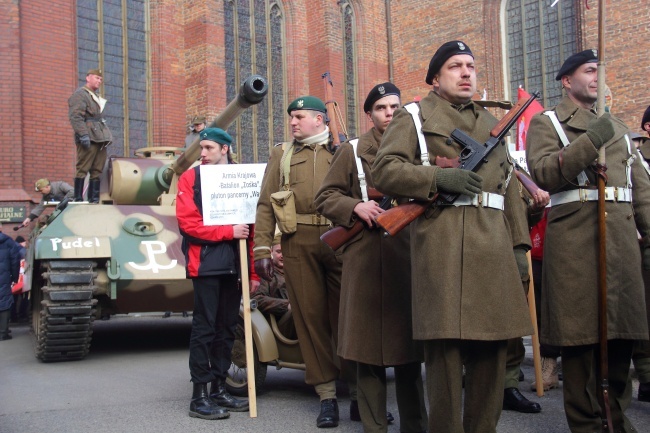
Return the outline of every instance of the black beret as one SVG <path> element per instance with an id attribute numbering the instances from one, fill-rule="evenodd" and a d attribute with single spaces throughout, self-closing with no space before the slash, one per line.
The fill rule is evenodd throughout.
<path id="1" fill-rule="evenodd" d="M 454 55 L 465 54 L 472 56 L 474 58 L 473 54 L 467 44 L 461 41 L 456 40 L 447 42 L 440 46 L 430 61 L 428 71 L 426 77 L 425 82 L 430 85 L 433 83 L 433 77 L 438 73 L 440 69 L 447 60 Z"/>
<path id="2" fill-rule="evenodd" d="M 650 122 L 650 106 L 648 106 L 643 115 L 641 125 L 641 129 L 644 129 L 644 125 L 649 122 Z"/>
<path id="3" fill-rule="evenodd" d="M 386 96 L 393 95 L 400 97 L 401 94 L 399 89 L 393 84 L 389 82 L 385 82 L 377 85 L 370 91 L 364 103 L 364 112 L 370 112 L 375 102 L 382 98 Z"/>
<path id="4" fill-rule="evenodd" d="M 221 144 L 230 145 L 232 142 L 232 138 L 227 132 L 220 128 L 206 128 L 200 132 L 200 140 L 207 140 L 215 142 Z"/>
<path id="5" fill-rule="evenodd" d="M 309 110 L 316 111 L 327 114 L 327 109 L 325 105 L 322 100 L 316 97 L 312 96 L 304 96 L 296 99 L 289 104 L 287 111 L 288 114 L 295 110 Z"/>
<path id="6" fill-rule="evenodd" d="M 16 237 L 15 240 L 16 243 L 21 243 L 26 241 L 24 237 L 19 235 L 19 236 Z"/>
<path id="7" fill-rule="evenodd" d="M 586 63 L 598 63 L 598 55 L 597 50 L 593 49 L 589 49 L 572 55 L 564 62 L 556 76 L 556 81 L 559 81 L 564 75 L 568 75 L 572 73 L 575 69 L 582 65 Z"/>

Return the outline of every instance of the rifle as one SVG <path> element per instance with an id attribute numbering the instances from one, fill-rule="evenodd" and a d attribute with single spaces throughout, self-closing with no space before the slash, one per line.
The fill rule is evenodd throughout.
<path id="1" fill-rule="evenodd" d="M 490 132 L 490 137 L 483 145 L 477 142 L 464 132 L 458 129 L 454 129 L 451 134 L 451 138 L 463 147 L 458 160 L 458 168 L 474 171 L 478 170 L 488 155 L 505 136 L 530 104 L 538 97 L 540 93 L 534 92 L 528 100 L 519 100 L 515 106 L 506 114 Z M 385 231 L 387 235 L 393 236 L 425 212 L 428 207 L 435 203 L 442 203 L 451 204 L 458 198 L 459 194 L 439 192 L 430 200 L 422 201 L 417 200 L 392 208 L 377 216 L 375 220 Z"/>
<path id="2" fill-rule="evenodd" d="M 324 72 L 322 76 L 325 89 L 325 103 L 327 110 L 327 115 L 329 119 L 329 123 L 328 125 L 333 139 L 332 146 L 334 152 L 340 147 L 341 141 L 345 141 L 347 138 L 347 132 L 344 124 L 337 104 L 333 97 L 332 91 L 333 83 L 329 72 Z M 341 133 L 338 131 L 337 122 L 338 121 L 344 131 Z"/>
<path id="3" fill-rule="evenodd" d="M 345 244 L 353 237 L 359 233 L 364 229 L 365 225 L 363 221 L 358 218 L 353 225 L 349 228 L 342 226 L 337 226 L 324 233 L 320 238 L 324 243 L 328 245 L 331 249 L 335 251 Z M 367 190 L 369 199 L 377 201 L 381 200 L 380 207 L 384 208 L 390 204 L 391 199 L 387 196 L 385 196 L 374 188 L 368 187 Z"/>

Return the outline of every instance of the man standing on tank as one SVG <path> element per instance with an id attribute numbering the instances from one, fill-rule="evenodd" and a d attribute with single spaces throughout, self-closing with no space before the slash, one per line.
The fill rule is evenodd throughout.
<path id="1" fill-rule="evenodd" d="M 77 89 L 68 99 L 70 123 L 75 133 L 75 141 L 77 149 L 76 172 L 74 182 L 74 201 L 83 201 L 83 189 L 85 176 L 90 171 L 88 193 L 88 202 L 99 203 L 100 185 L 100 176 L 103 170 L 107 155 L 106 147 L 112 142 L 112 135 L 102 115 L 107 101 L 97 94 L 103 80 L 102 72 L 98 69 L 92 69 L 87 72 L 85 85 Z"/>
<path id="2" fill-rule="evenodd" d="M 239 265 L 238 258 L 238 239 L 252 238 L 252 231 L 247 224 L 206 226 L 203 222 L 203 210 L 201 194 L 200 165 L 182 174 L 179 180 L 176 211 L 180 232 L 183 237 L 183 250 L 186 260 L 186 272 L 194 287 L 194 301 L 189 364 L 193 390 L 189 416 L 205 419 L 220 419 L 229 417 L 229 411 L 249 411 L 248 401 L 234 398 L 226 390 L 225 381 L 231 362 L 231 354 L 241 299 L 241 290 L 238 284 Z M 231 136 L 220 128 L 207 128 L 200 133 L 201 165 L 233 163 L 230 152 Z M 209 395 L 207 388 L 209 382 L 211 386 Z"/>

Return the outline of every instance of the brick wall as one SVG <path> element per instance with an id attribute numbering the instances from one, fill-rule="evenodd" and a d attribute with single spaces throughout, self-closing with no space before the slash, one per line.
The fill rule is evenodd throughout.
<path id="1" fill-rule="evenodd" d="M 71 180 L 74 173 L 75 150 L 67 117 L 67 99 L 76 86 L 76 31 L 74 2 L 70 0 L 32 1 L 0 0 L 0 84 L 2 91 L 0 102 L 0 202 L 24 204 L 26 199 L 39 197 L 31 187 L 35 178 L 43 176 Z M 211 119 L 226 106 L 223 0 L 150 0 L 149 5 L 152 145 L 180 145 L 184 140 L 186 124 L 194 114 L 205 114 Z M 504 92 L 500 20 L 501 0 L 474 0 L 462 3 L 413 0 L 391 0 L 394 83 L 402 89 L 404 103 L 430 91 L 424 80 L 429 60 L 439 45 L 451 39 L 463 39 L 476 54 L 479 90 L 486 89 L 490 98 L 503 98 Z M 306 94 L 325 97 L 321 74 L 329 70 L 335 82 L 334 95 L 344 113 L 343 94 L 344 71 L 340 4 L 335 0 L 293 0 L 282 2 L 285 15 L 288 100 Z M 645 54 L 650 43 L 645 37 L 650 29 L 650 11 L 642 0 L 619 0 L 614 8 L 611 0 L 607 4 L 607 81 L 613 93 L 614 111 L 638 132 L 640 118 L 650 99 L 645 80 L 650 74 L 650 60 Z M 389 78 L 385 0 L 357 0 L 352 2 L 356 18 L 358 90 L 359 106 L 372 86 Z M 597 46 L 597 2 L 589 1 L 590 10 L 577 1 L 582 49 Z M 360 114 L 360 131 L 370 126 Z"/>

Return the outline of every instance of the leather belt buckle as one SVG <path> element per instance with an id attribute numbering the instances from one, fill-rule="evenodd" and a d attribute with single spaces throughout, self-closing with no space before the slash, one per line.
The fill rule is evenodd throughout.
<path id="1" fill-rule="evenodd" d="M 584 203 L 584 202 L 588 201 L 588 190 L 580 188 L 578 191 L 580 202 Z"/>

